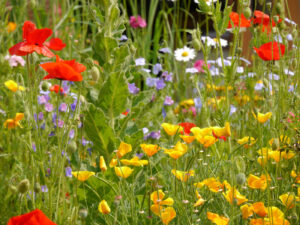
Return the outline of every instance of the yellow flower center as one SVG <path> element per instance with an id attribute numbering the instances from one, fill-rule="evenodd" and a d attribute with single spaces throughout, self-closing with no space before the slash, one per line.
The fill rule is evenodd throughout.
<path id="1" fill-rule="evenodd" d="M 182 53 L 182 57 L 186 57 L 190 54 L 186 51 L 185 51 Z"/>

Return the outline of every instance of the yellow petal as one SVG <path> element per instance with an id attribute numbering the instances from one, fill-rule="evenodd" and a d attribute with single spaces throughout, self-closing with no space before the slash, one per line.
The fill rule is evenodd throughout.
<path id="1" fill-rule="evenodd" d="M 126 179 L 127 178 L 132 174 L 133 170 L 134 169 L 130 169 L 132 168 L 125 166 L 121 166 L 123 167 L 115 167 L 115 172 L 117 176 L 121 177 Z"/>
<path id="2" fill-rule="evenodd" d="M 112 211 L 111 210 L 107 202 L 105 201 L 107 200 L 103 200 L 99 203 L 98 208 L 99 212 L 103 214 L 108 214 Z"/>
<path id="3" fill-rule="evenodd" d="M 100 167 L 101 171 L 105 172 L 107 169 L 106 163 L 104 157 L 102 156 L 100 156 L 100 161 L 99 159 L 100 163 Z"/>
<path id="4" fill-rule="evenodd" d="M 86 171 L 75 171 L 71 173 L 73 174 L 72 175 L 80 181 L 85 181 L 87 180 L 92 176 L 96 174 L 94 172 Z"/>
<path id="5" fill-rule="evenodd" d="M 121 142 L 119 147 L 117 153 L 118 158 L 121 158 L 122 157 L 129 152 L 133 151 L 132 150 L 132 148 L 131 144 L 128 144 L 124 142 Z"/>
<path id="6" fill-rule="evenodd" d="M 179 126 L 180 125 L 175 125 L 167 123 L 165 123 L 161 124 L 161 125 L 164 130 L 168 135 L 172 136 L 180 132 L 181 131 L 183 131 L 183 127 Z"/>
<path id="7" fill-rule="evenodd" d="M 161 148 L 157 145 L 149 144 L 141 144 L 140 146 L 144 152 L 145 152 L 148 157 L 150 157 L 157 153 L 160 149 Z"/>

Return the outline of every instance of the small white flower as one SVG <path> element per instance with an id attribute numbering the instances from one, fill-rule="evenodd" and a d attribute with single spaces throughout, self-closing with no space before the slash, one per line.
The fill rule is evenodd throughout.
<path id="1" fill-rule="evenodd" d="M 242 73 L 240 74 L 244 73 L 244 68 L 242 67 L 237 67 L 237 68 L 236 72 L 238 73 Z"/>
<path id="2" fill-rule="evenodd" d="M 208 6 L 209 6 L 216 2 L 218 0 L 204 0 Z M 195 3 L 199 4 L 199 0 L 194 0 Z"/>
<path id="3" fill-rule="evenodd" d="M 296 25 L 298 24 L 293 21 L 287 18 L 283 19 L 286 20 L 284 21 L 290 24 L 293 25 L 297 26 Z"/>
<path id="4" fill-rule="evenodd" d="M 276 74 L 270 73 L 269 75 L 269 79 L 271 80 L 275 79 L 273 80 L 278 80 L 281 78 Z"/>
<path id="5" fill-rule="evenodd" d="M 190 73 L 193 74 L 198 73 L 198 70 L 197 69 L 193 67 L 194 68 L 186 68 L 186 73 Z"/>
<path id="6" fill-rule="evenodd" d="M 185 46 L 184 47 L 180 49 L 176 49 L 175 52 L 175 59 L 178 61 L 182 61 L 186 62 L 190 60 L 195 58 L 196 54 L 195 55 L 195 50 Z"/>
<path id="7" fill-rule="evenodd" d="M 212 38 L 208 36 L 205 36 L 201 37 L 201 38 L 204 43 L 205 43 L 209 46 L 217 47 L 215 46 L 219 45 L 219 41 L 222 47 L 226 47 L 228 44 L 227 40 L 220 38 L 220 40 L 216 39 L 217 38 Z"/>
<path id="8" fill-rule="evenodd" d="M 285 69 L 284 72 L 286 75 L 294 76 L 294 72 L 287 69 Z"/>
<path id="9" fill-rule="evenodd" d="M 210 68 L 210 70 L 211 76 L 215 76 L 219 75 L 219 69 L 213 66 Z"/>
<path id="10" fill-rule="evenodd" d="M 146 60 L 143 58 L 139 58 L 135 60 L 136 67 L 137 66 L 144 66 L 146 64 Z"/>

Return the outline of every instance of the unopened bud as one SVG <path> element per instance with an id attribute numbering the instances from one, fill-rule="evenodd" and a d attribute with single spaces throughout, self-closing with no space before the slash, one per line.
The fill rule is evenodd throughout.
<path id="1" fill-rule="evenodd" d="M 268 2 L 267 4 L 266 2 L 266 7 L 270 12 L 272 9 L 272 2 Z"/>
<path id="2" fill-rule="evenodd" d="M 248 7 L 247 7 L 243 9 L 243 13 L 246 18 L 249 19 L 251 17 L 252 13 L 251 9 Z"/>
<path id="3" fill-rule="evenodd" d="M 30 183 L 28 179 L 25 179 L 23 180 L 19 183 L 17 188 L 19 193 L 23 194 L 27 192 L 29 189 Z"/>
<path id="4" fill-rule="evenodd" d="M 42 90 L 46 92 L 47 91 L 48 91 L 50 86 L 49 83 L 44 81 L 44 83 L 43 81 L 41 86 Z"/>
<path id="5" fill-rule="evenodd" d="M 241 186 L 246 182 L 246 177 L 244 173 L 239 173 L 238 175 L 237 173 L 236 180 L 237 184 Z"/>
<path id="6" fill-rule="evenodd" d="M 283 12 L 283 8 L 281 3 L 279 2 L 277 2 L 275 6 L 275 11 L 276 9 L 277 14 L 281 14 Z"/>
<path id="7" fill-rule="evenodd" d="M 40 193 L 41 191 L 41 187 L 39 183 L 35 183 L 34 187 L 34 191 L 37 193 Z"/>
<path id="8" fill-rule="evenodd" d="M 85 209 L 80 209 L 79 212 L 79 217 L 83 219 L 87 217 L 88 215 L 88 211 Z"/>
<path id="9" fill-rule="evenodd" d="M 272 146 L 272 150 L 275 150 L 279 149 L 280 145 L 278 137 L 277 139 L 276 137 L 273 141 Z"/>
<path id="10" fill-rule="evenodd" d="M 194 47 L 196 51 L 200 51 L 202 46 L 202 44 L 198 39 L 194 39 L 193 42 L 193 47 Z"/>
<path id="11" fill-rule="evenodd" d="M 68 150 L 71 152 L 75 152 L 77 150 L 77 146 L 76 142 L 72 140 L 72 141 L 69 142 L 68 146 Z"/>
<path id="12" fill-rule="evenodd" d="M 95 66 L 93 66 L 90 71 L 92 78 L 93 81 L 96 82 L 98 81 L 100 76 L 100 72 L 98 68 Z"/>

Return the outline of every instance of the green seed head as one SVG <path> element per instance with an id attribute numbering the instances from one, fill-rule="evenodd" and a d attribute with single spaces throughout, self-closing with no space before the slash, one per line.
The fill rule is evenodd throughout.
<path id="1" fill-rule="evenodd" d="M 29 180 L 27 179 L 22 180 L 20 183 L 19 183 L 17 188 L 19 192 L 19 193 L 23 194 L 27 192 L 29 190 L 30 184 Z"/>

